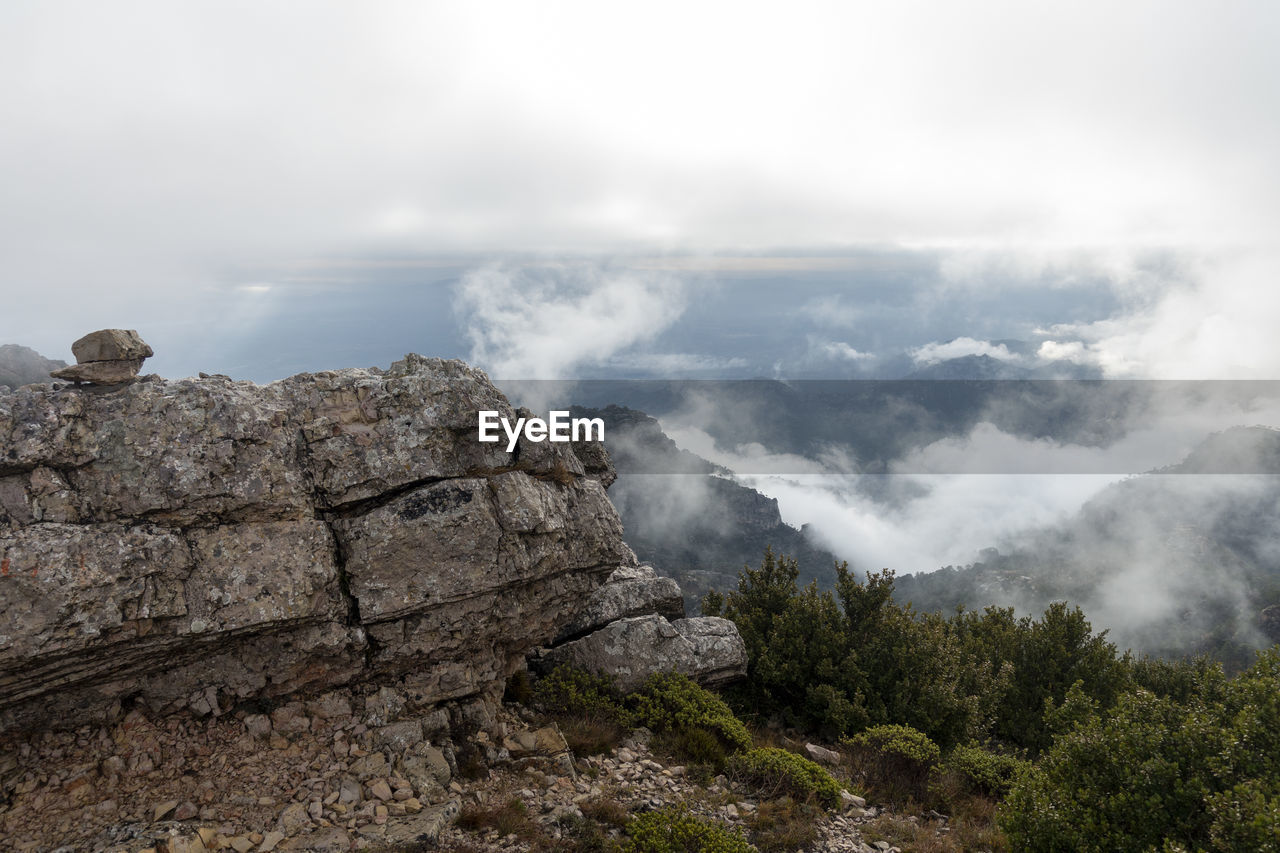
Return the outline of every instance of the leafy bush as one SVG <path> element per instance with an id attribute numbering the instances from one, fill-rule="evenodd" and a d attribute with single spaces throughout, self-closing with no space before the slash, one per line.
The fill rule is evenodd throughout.
<path id="1" fill-rule="evenodd" d="M 1215 796 L 1210 800 L 1210 812 L 1214 819 L 1210 831 L 1212 849 L 1226 851 L 1246 850 L 1258 853 L 1277 853 L 1280 849 L 1280 787 L 1274 780 L 1269 784 L 1251 779 Z"/>
<path id="2" fill-rule="evenodd" d="M 673 806 L 650 812 L 635 818 L 628 824 L 625 830 L 630 839 L 623 849 L 627 853 L 754 853 L 755 848 L 741 837 L 719 825 L 698 819 L 682 807 Z"/>
<path id="3" fill-rule="evenodd" d="M 824 769 L 809 759 L 777 747 L 755 748 L 730 758 L 729 767 L 731 774 L 766 797 L 789 796 L 801 800 L 814 798 L 828 808 L 838 804 L 841 785 Z"/>
<path id="4" fill-rule="evenodd" d="M 566 665 L 561 665 L 539 681 L 534 689 L 534 701 L 538 709 L 557 718 L 571 747 L 579 754 L 593 754 L 615 746 L 627 729 L 645 725 L 660 737 L 671 750 L 694 762 L 721 765 L 728 753 L 751 748 L 751 735 L 724 701 L 681 674 L 673 673 L 651 675 L 638 690 L 625 696 L 619 696 L 609 678 L 593 675 Z"/>
<path id="5" fill-rule="evenodd" d="M 1016 617 L 1012 609 L 988 608 L 980 613 L 960 612 L 950 617 L 918 613 L 893 601 L 894 575 L 888 569 L 857 580 L 844 564 L 837 564 L 835 591 L 819 591 L 815 585 L 797 588 L 797 561 L 766 551 L 759 568 L 743 567 L 737 589 L 724 596 L 708 596 L 703 610 L 720 611 L 737 625 L 748 650 L 748 679 L 731 694 L 737 707 L 780 717 L 790 724 L 834 738 L 874 725 L 906 724 L 924 733 L 945 750 L 966 742 L 994 739 L 1037 755 L 1053 739 L 1043 715 L 1046 701 L 1061 705 L 1071 685 L 1079 682 L 1085 696 L 1105 710 L 1131 685 L 1128 661 L 1102 633 L 1096 635 L 1080 610 L 1056 602 L 1038 619 Z M 1170 677 L 1147 668 L 1152 677 Z"/>
<path id="6" fill-rule="evenodd" d="M 1030 851 L 1100 851 L 1161 849 L 1165 841 L 1206 840 L 1209 820 L 1202 803 L 1209 792 L 1206 777 L 1207 759 L 1215 744 L 1211 725 L 1175 703 L 1144 691 L 1123 697 L 1107 717 L 1093 716 L 1056 740 L 1035 768 L 1014 786 L 1000 817 L 1014 849 Z"/>
<path id="7" fill-rule="evenodd" d="M 942 767 L 944 773 L 957 779 L 966 791 L 996 797 L 1002 797 L 1007 794 L 1015 780 L 1031 766 L 1028 762 L 1011 755 L 989 751 L 979 746 L 971 744 L 956 747 L 948 756 Z"/>
<path id="8" fill-rule="evenodd" d="M 675 736 L 672 742 L 683 747 L 690 757 L 710 763 L 721 762 L 726 753 L 749 749 L 752 743 L 750 733 L 721 699 L 680 673 L 651 675 L 639 690 L 626 698 L 631 720 L 636 725 L 646 726 L 656 733 L 669 733 Z"/>
<path id="9" fill-rule="evenodd" d="M 619 701 L 611 680 L 604 676 L 597 676 L 563 663 L 538 681 L 534 689 L 534 701 L 539 710 L 552 715 L 593 717 L 627 723 L 627 715 Z"/>
<path id="10" fill-rule="evenodd" d="M 1016 781 L 1000 816 L 1015 849 L 1031 851 L 1154 850 L 1280 851 L 1280 646 L 1261 654 L 1251 669 L 1225 684 L 1213 673 L 1207 673 L 1201 687 L 1170 689 L 1170 695 L 1187 695 L 1187 702 L 1141 690 L 1126 695 L 1106 714 L 1093 714 L 1057 738 L 1035 767 Z"/>
<path id="11" fill-rule="evenodd" d="M 890 724 L 873 727 L 844 740 L 845 744 L 858 749 L 869 749 L 892 759 L 930 767 L 936 764 L 941 754 L 939 747 L 926 735 L 908 726 Z"/>
<path id="12" fill-rule="evenodd" d="M 941 752 L 939 747 L 926 735 L 910 727 L 890 724 L 873 727 L 841 742 L 848 748 L 853 768 L 874 788 L 884 796 L 894 801 L 913 799 L 920 801 L 925 799 L 931 774 L 936 769 Z"/>
<path id="13" fill-rule="evenodd" d="M 609 678 L 592 675 L 567 665 L 561 665 L 538 681 L 533 690 L 534 706 L 557 719 L 568 745 L 577 756 L 604 753 L 615 747 L 632 725 L 630 716 L 617 695 Z"/>

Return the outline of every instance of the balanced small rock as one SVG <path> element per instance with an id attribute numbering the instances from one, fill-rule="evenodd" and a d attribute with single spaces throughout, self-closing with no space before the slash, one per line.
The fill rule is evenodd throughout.
<path id="1" fill-rule="evenodd" d="M 88 383 L 102 385 L 111 385 L 130 381 L 138 375 L 144 360 L 154 354 L 152 348 L 142 340 L 136 330 L 106 329 L 90 333 L 73 343 L 72 350 L 78 364 L 51 371 L 52 377 L 78 383 Z"/>

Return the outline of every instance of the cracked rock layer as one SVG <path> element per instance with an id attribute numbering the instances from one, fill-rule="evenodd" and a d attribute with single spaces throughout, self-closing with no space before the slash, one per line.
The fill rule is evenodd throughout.
<path id="1" fill-rule="evenodd" d="M 155 710 L 218 714 L 244 700 L 313 692 L 363 679 L 398 679 L 421 707 L 469 696 L 494 696 L 528 650 L 553 638 L 616 567 L 636 565 L 603 487 L 613 478 L 607 459 L 594 447 L 522 442 L 513 451 L 476 441 L 477 410 L 488 409 L 514 420 L 513 408 L 483 373 L 464 364 L 410 355 L 387 371 L 353 369 L 295 376 L 264 386 L 217 377 L 168 381 L 150 378 L 115 388 L 28 387 L 0 395 L 0 731 L 110 717 L 127 700 L 141 700 Z"/>

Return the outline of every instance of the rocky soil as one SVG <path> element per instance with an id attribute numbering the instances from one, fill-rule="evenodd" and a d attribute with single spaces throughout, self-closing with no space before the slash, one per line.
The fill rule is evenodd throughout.
<path id="1" fill-rule="evenodd" d="M 645 729 L 637 730 L 613 752 L 574 760 L 555 724 L 520 706 L 506 706 L 490 718 L 481 704 L 452 717 L 396 717 L 406 698 L 387 687 L 375 692 L 334 691 L 309 702 L 286 703 L 268 714 L 238 713 L 200 720 L 188 714 L 154 720 L 136 708 L 115 724 L 54 733 L 3 745 L 17 782 L 8 802 L 0 805 L 0 834 L 8 851 L 200 853 L 207 851 L 522 851 L 546 849 L 515 833 L 502 834 L 492 827 L 463 828 L 455 823 L 463 809 L 500 808 L 518 800 L 551 850 L 573 820 L 608 808 L 623 815 L 680 803 L 699 815 L 744 831 L 761 803 L 722 776 L 709 779 L 654 755 Z M 859 829 L 883 811 L 847 795 L 844 812 L 820 819 L 814 851 L 874 853 L 887 848 L 865 842 Z M 604 824 L 605 834 L 621 835 L 617 829 Z"/>

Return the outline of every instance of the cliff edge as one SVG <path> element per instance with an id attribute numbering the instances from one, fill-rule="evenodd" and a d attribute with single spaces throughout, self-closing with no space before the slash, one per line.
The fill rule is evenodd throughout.
<path id="1" fill-rule="evenodd" d="M 410 355 L 386 371 L 373 368 L 304 374 L 262 386 L 218 376 L 171 381 L 149 376 L 115 387 L 34 385 L 0 395 L 0 731 L 115 719 L 132 704 L 160 714 L 187 709 L 199 716 L 217 715 L 252 700 L 275 700 L 362 681 L 395 682 L 419 710 L 462 699 L 494 699 L 526 653 L 556 636 L 616 568 L 636 565 L 604 488 L 613 472 L 600 446 L 520 442 L 513 451 L 476 441 L 476 412 L 484 408 L 515 418 L 511 405 L 481 372 L 463 363 Z"/>

